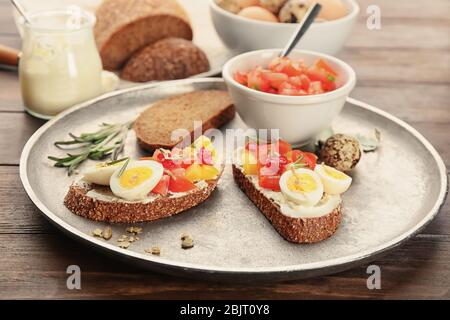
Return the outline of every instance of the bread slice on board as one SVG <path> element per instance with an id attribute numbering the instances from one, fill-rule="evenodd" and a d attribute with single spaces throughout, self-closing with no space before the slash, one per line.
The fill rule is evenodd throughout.
<path id="1" fill-rule="evenodd" d="M 85 183 L 74 183 L 70 188 L 64 199 L 64 204 L 69 210 L 75 214 L 92 220 L 113 223 L 129 223 L 146 222 L 168 217 L 187 210 L 203 202 L 209 197 L 216 187 L 220 176 L 215 180 L 206 181 L 207 186 L 186 193 L 180 196 L 162 196 L 150 202 L 132 202 L 120 201 L 111 194 L 109 187 L 103 186 L 93 185 Z M 108 198 L 104 199 L 95 198 L 87 193 L 92 190 L 104 194 L 110 194 L 111 199 Z"/>
<path id="2" fill-rule="evenodd" d="M 296 243 L 315 243 L 326 239 L 333 235 L 337 229 L 340 223 L 342 215 L 341 205 L 327 215 L 315 218 L 295 218 L 286 216 L 280 211 L 280 207 L 255 187 L 253 183 L 249 180 L 239 168 L 233 165 L 233 172 L 234 180 L 240 188 L 271 223 L 280 235 L 288 241 Z"/>
<path id="3" fill-rule="evenodd" d="M 188 16 L 184 9 L 174 0 L 105 0 L 96 11 L 96 15 L 97 21 L 94 30 L 97 45 L 105 69 L 114 70 L 121 68 L 126 61 L 138 50 L 163 38 L 172 37 L 183 38 L 192 41 L 193 33 Z"/>
<path id="4" fill-rule="evenodd" d="M 133 55 L 126 64 L 121 73 L 121 78 L 135 82 L 144 82 L 156 80 L 160 81 L 165 80 L 184 79 L 200 73 L 207 72 L 210 68 L 209 62 L 207 56 L 203 51 L 190 41 L 179 38 L 166 38 L 149 45 L 144 48 Z"/>
<path id="5" fill-rule="evenodd" d="M 200 90 L 157 101 L 144 111 L 135 121 L 134 128 L 139 145 L 145 150 L 151 152 L 158 148 L 171 149 L 184 139 L 182 138 L 175 141 L 171 140 L 172 132 L 178 129 L 186 129 L 192 137 L 194 133 L 194 121 L 202 121 L 202 133 L 211 128 L 218 128 L 233 119 L 235 115 L 235 109 L 231 99 L 226 91 L 216 90 Z"/>

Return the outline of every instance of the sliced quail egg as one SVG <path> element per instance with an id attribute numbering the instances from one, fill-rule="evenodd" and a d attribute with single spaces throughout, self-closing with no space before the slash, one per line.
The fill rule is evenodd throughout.
<path id="1" fill-rule="evenodd" d="M 118 167 L 111 177 L 110 182 L 110 187 L 115 196 L 131 201 L 145 199 L 147 196 L 154 188 L 162 178 L 164 170 L 162 165 L 158 162 L 151 160 L 143 160 L 141 161 L 136 161 L 129 163 L 123 171 L 121 166 Z"/>
<path id="2" fill-rule="evenodd" d="M 315 166 L 315 172 L 320 176 L 322 183 L 324 187 L 324 192 L 331 195 L 338 195 L 343 193 L 348 190 L 352 182 L 352 178 L 344 173 L 332 167 L 323 164 Z"/>
<path id="3" fill-rule="evenodd" d="M 300 205 L 309 206 L 314 206 L 319 202 L 323 195 L 323 186 L 320 177 L 313 171 L 308 169 L 300 168 L 299 169 L 287 170 L 281 177 L 279 182 L 281 191 L 288 200 Z"/>
<path id="4" fill-rule="evenodd" d="M 119 167 L 124 163 L 122 162 L 117 162 L 113 164 L 109 164 L 105 162 L 103 162 L 87 168 L 87 169 L 82 172 L 83 178 L 86 182 L 100 185 L 109 186 L 110 182 L 110 178 L 117 169 Z"/>
<path id="5" fill-rule="evenodd" d="M 325 194 L 319 202 L 314 206 L 294 205 L 290 203 L 283 203 L 281 206 L 281 212 L 285 215 L 294 218 L 314 218 L 323 216 L 329 214 L 339 206 L 341 202 L 341 199 L 339 195 L 331 195 Z"/>

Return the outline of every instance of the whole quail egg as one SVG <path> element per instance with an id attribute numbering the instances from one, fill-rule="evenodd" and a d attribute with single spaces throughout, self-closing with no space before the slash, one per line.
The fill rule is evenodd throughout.
<path id="1" fill-rule="evenodd" d="M 244 8 L 252 6 L 258 6 L 260 2 L 260 0 L 237 0 L 241 9 Z"/>
<path id="2" fill-rule="evenodd" d="M 217 4 L 222 8 L 232 13 L 236 14 L 244 8 L 252 6 L 256 6 L 259 5 L 259 0 L 217 0 Z"/>
<path id="3" fill-rule="evenodd" d="M 321 150 L 320 155 L 321 160 L 328 166 L 332 167 L 338 170 L 343 172 L 348 171 L 352 169 L 356 166 L 359 161 L 361 157 L 361 149 L 358 140 L 353 137 L 342 134 L 335 134 L 326 140 Z"/>
<path id="4" fill-rule="evenodd" d="M 217 0 L 217 5 L 225 10 L 230 12 L 236 14 L 241 10 L 241 8 L 239 4 L 239 0 Z"/>
<path id="5" fill-rule="evenodd" d="M 259 0 L 259 5 L 264 8 L 270 11 L 275 14 L 278 14 L 281 8 L 287 1 L 288 0 Z"/>
<path id="6" fill-rule="evenodd" d="M 341 0 L 311 0 L 310 2 L 311 4 L 318 3 L 322 5 L 322 8 L 319 13 L 317 19 L 326 21 L 335 20 L 343 17 L 347 15 L 348 11 L 344 4 Z"/>
<path id="7" fill-rule="evenodd" d="M 261 7 L 255 6 L 251 6 L 241 10 L 238 14 L 239 16 L 244 17 L 250 19 L 263 21 L 272 22 L 278 22 L 277 18 L 273 13 L 268 10 Z"/>
<path id="8" fill-rule="evenodd" d="M 310 2 L 306 0 L 289 0 L 284 4 L 279 13 L 279 18 L 280 22 L 287 23 L 296 23 L 302 20 L 309 8 Z"/>

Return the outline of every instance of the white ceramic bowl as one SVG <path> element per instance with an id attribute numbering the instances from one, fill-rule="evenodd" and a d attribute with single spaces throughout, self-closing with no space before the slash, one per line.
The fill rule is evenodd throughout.
<path id="1" fill-rule="evenodd" d="M 293 59 L 303 59 L 307 65 L 312 65 L 318 58 L 322 58 L 330 64 L 338 74 L 336 81 L 338 88 L 333 91 L 317 95 L 303 96 L 287 96 L 267 93 L 248 88 L 234 80 L 233 76 L 236 71 L 246 72 L 257 66 L 266 66 L 280 53 L 280 49 L 269 49 L 245 53 L 233 58 L 225 64 L 223 71 L 223 77 L 227 85 L 229 92 L 237 110 L 242 119 L 250 128 L 259 129 L 279 129 L 280 137 L 293 144 L 303 144 L 328 127 L 342 109 L 349 94 L 355 86 L 356 78 L 354 70 L 347 63 L 328 55 L 311 51 L 293 50 L 289 57 Z"/>
<path id="2" fill-rule="evenodd" d="M 244 52 L 263 49 L 284 47 L 293 34 L 299 24 L 285 23 L 274 23 L 254 20 L 242 17 L 227 11 L 218 6 L 215 0 L 210 0 L 210 8 L 213 24 L 218 34 L 226 46 L 237 52 Z M 349 12 L 345 17 L 332 21 L 313 23 L 310 28 L 298 44 L 297 48 L 301 49 L 321 52 L 333 55 L 342 49 L 356 21 L 359 11 L 358 3 L 354 0 L 343 0 Z"/>

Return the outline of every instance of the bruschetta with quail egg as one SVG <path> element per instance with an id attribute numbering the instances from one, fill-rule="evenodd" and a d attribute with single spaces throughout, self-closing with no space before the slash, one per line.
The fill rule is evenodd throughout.
<path id="1" fill-rule="evenodd" d="M 289 143 L 280 140 L 275 143 L 260 143 L 252 141 L 248 142 L 244 148 L 237 148 L 235 155 L 235 162 L 233 166 L 233 175 L 237 184 L 248 197 L 265 216 L 282 237 L 289 241 L 296 243 L 315 243 L 326 239 L 333 235 L 339 226 L 342 215 L 342 203 L 341 194 L 348 190 L 353 179 L 346 174 L 323 164 L 317 164 L 317 158 L 315 154 L 292 149 Z"/>
<path id="2" fill-rule="evenodd" d="M 157 149 L 152 156 L 134 160 L 127 158 L 112 162 L 98 164 L 87 169 L 82 172 L 82 178 L 71 185 L 64 201 L 65 206 L 75 214 L 94 220 L 99 221 L 118 223 L 131 223 L 149 221 L 171 216 L 186 210 L 203 202 L 211 195 L 217 184 L 223 170 L 223 166 L 210 139 L 202 135 L 192 145 L 185 148 L 175 148 L 171 150 Z"/>

